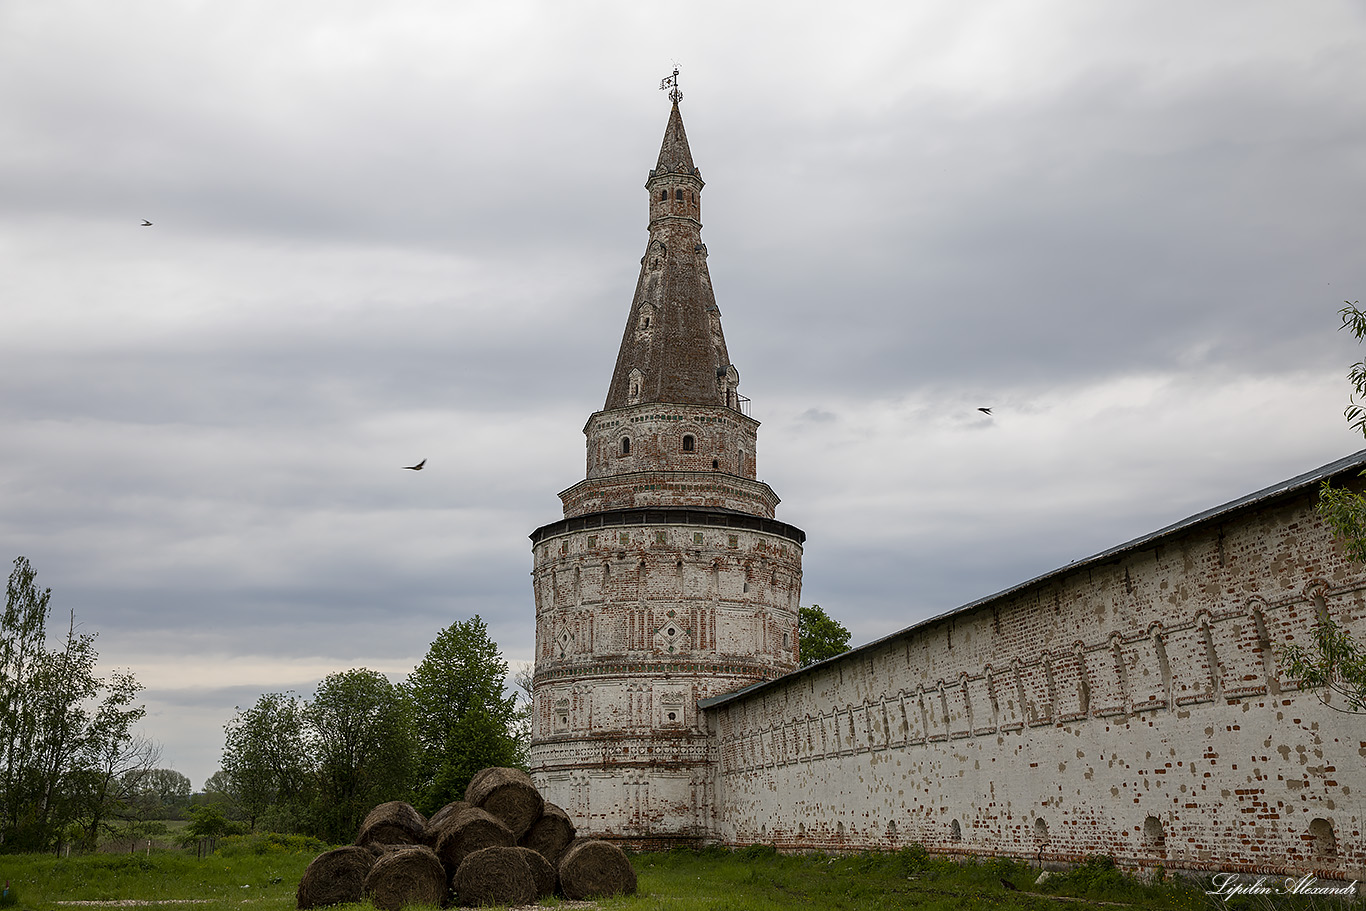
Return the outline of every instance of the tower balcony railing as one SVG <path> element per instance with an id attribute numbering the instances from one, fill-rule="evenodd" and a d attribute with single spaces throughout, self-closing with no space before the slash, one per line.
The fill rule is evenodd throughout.
<path id="1" fill-rule="evenodd" d="M 733 403 L 728 406 L 740 412 L 747 417 L 751 416 L 750 411 L 751 399 L 736 392 L 735 391 Z"/>

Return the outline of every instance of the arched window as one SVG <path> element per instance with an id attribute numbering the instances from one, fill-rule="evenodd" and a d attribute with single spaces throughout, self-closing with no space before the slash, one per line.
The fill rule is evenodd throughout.
<path id="1" fill-rule="evenodd" d="M 712 468 L 714 471 L 719 469 L 719 460 L 715 459 L 713 461 Z"/>
<path id="2" fill-rule="evenodd" d="M 675 201 L 683 201 L 684 196 L 682 188 L 675 191 Z"/>
<path id="3" fill-rule="evenodd" d="M 631 442 L 628 437 L 622 437 L 620 445 L 620 454 L 624 456 L 630 454 Z"/>
<path id="4" fill-rule="evenodd" d="M 661 192 L 661 201 L 667 201 L 668 197 L 668 190 L 664 188 Z"/>
<path id="5" fill-rule="evenodd" d="M 1308 832 L 1315 856 L 1323 858 L 1334 858 L 1337 854 L 1335 834 L 1332 825 L 1324 818 L 1314 818 L 1308 828 Z"/>
<path id="6" fill-rule="evenodd" d="M 682 441 L 682 451 L 687 452 L 693 452 L 695 449 L 695 439 L 693 435 L 689 434 L 683 436 Z"/>
<path id="7" fill-rule="evenodd" d="M 1161 820 L 1151 815 L 1145 818 L 1142 831 L 1143 844 L 1150 848 L 1161 848 L 1165 846 L 1165 831 Z"/>

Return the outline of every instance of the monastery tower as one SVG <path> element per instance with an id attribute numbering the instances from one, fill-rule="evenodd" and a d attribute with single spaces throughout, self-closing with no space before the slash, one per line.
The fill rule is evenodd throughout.
<path id="1" fill-rule="evenodd" d="M 673 102 L 656 166 L 647 178 L 649 238 L 605 404 L 587 420 L 587 478 L 560 493 L 565 517 L 532 533 L 537 631 L 531 773 L 548 800 L 564 808 L 584 833 L 652 843 L 705 838 L 712 830 L 717 746 L 699 713 L 697 701 L 782 675 L 796 667 L 803 531 L 774 519 L 778 496 L 756 476 L 756 429 L 727 350 L 701 239 L 700 198 L 705 185 L 693 161 L 679 108 L 680 94 L 674 81 Z"/>

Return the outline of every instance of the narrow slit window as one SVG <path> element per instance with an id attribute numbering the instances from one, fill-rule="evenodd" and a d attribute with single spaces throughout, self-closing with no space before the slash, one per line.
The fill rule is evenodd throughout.
<path id="1" fill-rule="evenodd" d="M 629 438 L 624 437 L 621 441 L 620 448 L 621 455 L 625 456 L 630 454 L 631 442 Z"/>

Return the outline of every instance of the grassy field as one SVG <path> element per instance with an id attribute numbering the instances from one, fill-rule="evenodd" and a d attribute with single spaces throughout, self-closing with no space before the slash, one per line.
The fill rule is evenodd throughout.
<path id="1" fill-rule="evenodd" d="M 1366 906 L 1360 897 L 1352 902 L 1276 898 L 1223 900 L 1205 895 L 1201 887 L 1188 883 L 1142 884 L 1101 862 L 1090 864 L 1036 886 L 1037 870 L 1003 859 L 964 865 L 928 856 L 915 848 L 892 854 L 870 854 L 835 857 L 817 854 L 777 855 L 769 849 L 751 848 L 738 851 L 674 852 L 633 856 L 640 882 L 638 895 L 599 901 L 601 911 L 768 911 L 806 907 L 841 911 L 1006 909 L 1010 911 L 1135 908 L 1249 911 L 1324 908 L 1357 911 Z M 36 855 L 0 856 L 0 878 L 10 880 L 15 911 L 55 911 L 83 907 L 76 903 L 196 911 L 292 911 L 296 887 L 306 865 L 325 847 L 305 840 L 256 837 L 224 840 L 217 854 L 203 859 L 179 852 L 121 855 L 102 854 L 67 858 Z M 373 911 L 367 904 L 343 911 Z M 547 908 L 571 904 L 549 900 Z"/>

